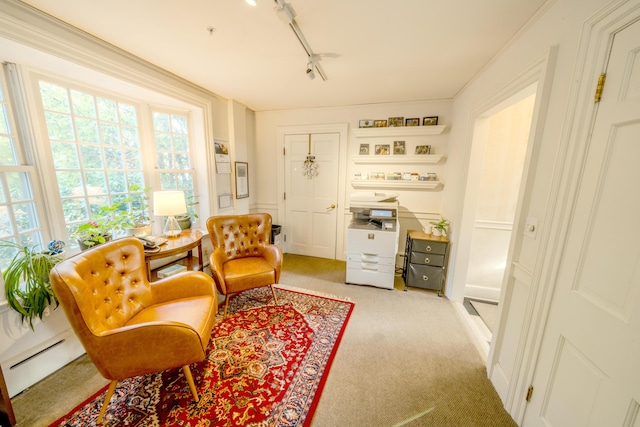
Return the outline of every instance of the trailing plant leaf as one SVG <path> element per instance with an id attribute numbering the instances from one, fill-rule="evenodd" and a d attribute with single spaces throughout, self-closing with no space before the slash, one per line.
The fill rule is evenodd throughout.
<path id="1" fill-rule="evenodd" d="M 20 314 L 22 323 L 28 321 L 29 325 L 33 331 L 33 320 L 37 317 L 42 319 L 47 308 L 54 303 L 57 308 L 58 301 L 50 286 L 50 271 L 62 258 L 47 251 L 42 251 L 39 245 L 30 246 L 24 246 L 8 241 L 1 241 L 0 246 L 15 249 L 16 253 L 7 267 L 2 273 L 5 284 L 5 294 L 9 307 Z"/>

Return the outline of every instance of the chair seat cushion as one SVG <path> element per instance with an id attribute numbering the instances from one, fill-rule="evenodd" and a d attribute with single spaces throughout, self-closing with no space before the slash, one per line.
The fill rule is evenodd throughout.
<path id="1" fill-rule="evenodd" d="M 144 309 L 126 323 L 131 325 L 154 322 L 170 322 L 176 324 L 183 324 L 194 330 L 200 337 L 203 349 L 206 351 L 215 319 L 215 310 L 210 309 L 217 303 L 213 296 L 199 296 L 175 300 L 164 303 L 152 305 Z"/>
<path id="2" fill-rule="evenodd" d="M 223 273 L 228 293 L 234 293 L 243 291 L 248 289 L 275 284 L 275 270 L 263 257 L 244 257 L 227 261 L 223 266 Z"/>

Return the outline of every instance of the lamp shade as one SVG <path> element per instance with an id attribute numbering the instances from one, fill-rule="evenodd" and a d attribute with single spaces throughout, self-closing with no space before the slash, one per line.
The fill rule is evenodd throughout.
<path id="1" fill-rule="evenodd" d="M 183 191 L 158 191 L 153 193 L 154 210 L 154 214 L 158 216 L 172 216 L 187 213 L 186 201 L 185 196 Z"/>

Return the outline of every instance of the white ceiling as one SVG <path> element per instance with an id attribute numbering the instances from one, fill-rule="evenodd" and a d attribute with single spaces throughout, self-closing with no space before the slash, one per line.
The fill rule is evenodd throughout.
<path id="1" fill-rule="evenodd" d="M 455 1 L 415 0 L 287 0 L 296 13 L 296 21 L 314 52 L 321 57 L 320 63 L 329 80 L 309 80 L 306 75 L 306 54 L 293 32 L 276 14 L 274 0 L 256 0 L 258 5 L 253 7 L 240 0 L 111 0 L 107 1 L 67 0 L 22 0 L 31 5 L 224 97 L 237 100 L 255 111 L 294 108 L 333 106 L 453 98 L 538 10 L 547 0 L 459 0 Z M 212 34 L 207 27 L 215 27 Z"/>

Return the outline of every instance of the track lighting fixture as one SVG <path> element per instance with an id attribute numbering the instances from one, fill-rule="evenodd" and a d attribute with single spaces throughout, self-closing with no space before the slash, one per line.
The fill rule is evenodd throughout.
<path id="1" fill-rule="evenodd" d="M 296 14 L 290 4 L 285 2 L 285 0 L 274 0 L 277 5 L 274 9 L 281 20 L 291 28 L 305 51 L 309 59 L 306 72 L 307 76 L 311 79 L 315 79 L 315 74 L 316 70 L 323 80 L 324 81 L 328 80 L 316 58 L 318 56 L 314 54 L 310 46 L 296 22 L 295 18 Z"/>
<path id="2" fill-rule="evenodd" d="M 306 73 L 307 77 L 311 80 L 315 79 L 314 63 L 313 62 L 311 58 L 310 58 L 308 63 L 307 64 Z"/>
<path id="3" fill-rule="evenodd" d="M 255 7 L 256 6 L 257 6 L 256 0 L 245 0 L 246 3 L 250 5 Z"/>

